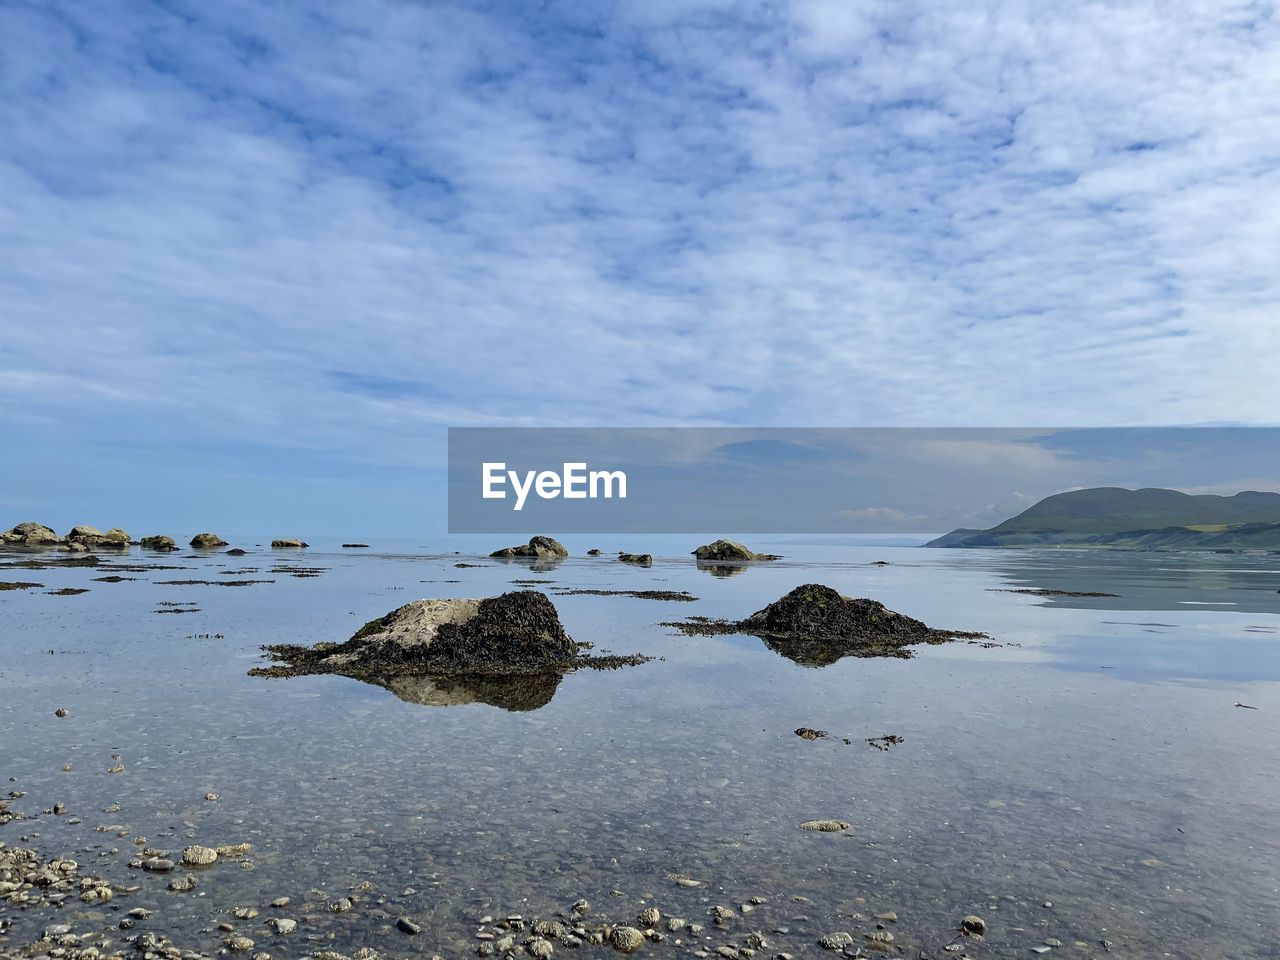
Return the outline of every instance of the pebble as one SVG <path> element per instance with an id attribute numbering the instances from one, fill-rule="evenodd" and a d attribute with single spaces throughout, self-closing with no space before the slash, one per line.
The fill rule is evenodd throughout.
<path id="1" fill-rule="evenodd" d="M 243 936 L 231 936 L 226 941 L 227 948 L 233 951 L 240 952 L 251 950 L 254 946 L 254 941 L 247 937 Z"/>
<path id="2" fill-rule="evenodd" d="M 297 921 L 287 918 L 277 917 L 267 921 L 275 930 L 278 934 L 285 935 L 294 931 L 297 927 Z"/>
<path id="3" fill-rule="evenodd" d="M 195 888 L 196 882 L 194 878 L 190 876 L 175 877 L 169 884 L 169 889 L 178 892 L 188 892 Z"/>
<path id="4" fill-rule="evenodd" d="M 727 923 L 733 919 L 734 913 L 732 909 L 721 905 L 717 905 L 711 909 L 710 914 L 715 923 Z"/>
<path id="5" fill-rule="evenodd" d="M 271 901 L 270 906 L 277 908 L 282 908 L 288 906 L 291 902 L 289 897 L 285 896 L 281 896 Z"/>
<path id="6" fill-rule="evenodd" d="M 836 932 L 822 937 L 818 942 L 821 947 L 828 950 L 840 950 L 842 947 L 853 944 L 853 939 L 852 935 L 846 932 Z"/>
<path id="7" fill-rule="evenodd" d="M 819 820 L 812 820 L 803 822 L 799 825 L 801 829 L 819 832 L 837 832 L 849 829 L 850 824 L 847 822 L 829 819 L 821 819 Z"/>
<path id="8" fill-rule="evenodd" d="M 650 928 L 654 927 L 660 922 L 661 918 L 660 911 L 656 908 L 651 907 L 644 910 L 639 913 L 636 919 L 637 925 L 643 928 Z"/>
<path id="9" fill-rule="evenodd" d="M 892 911 L 889 911 L 875 915 L 875 919 L 884 921 L 896 922 L 898 918 L 896 912 Z"/>
<path id="10" fill-rule="evenodd" d="M 150 858 L 141 861 L 141 865 L 144 870 L 155 872 L 165 872 L 173 870 L 175 866 L 173 860 L 162 858 Z"/>
<path id="11" fill-rule="evenodd" d="M 1031 952 L 1035 953 L 1040 954 L 1048 953 L 1051 948 L 1047 946 L 1038 946 L 1031 948 Z"/>
<path id="12" fill-rule="evenodd" d="M 701 882 L 692 878 L 683 876 L 675 877 L 675 883 L 680 886 L 689 888 L 701 886 Z"/>
<path id="13" fill-rule="evenodd" d="M 644 943 L 644 937 L 641 931 L 633 927 L 623 926 L 614 928 L 611 938 L 611 945 L 616 949 L 625 953 L 631 953 L 638 949 Z"/>
<path id="14" fill-rule="evenodd" d="M 537 960 L 549 960 L 553 954 L 554 950 L 552 943 L 548 940 L 542 937 L 533 937 L 526 946 L 528 953 Z"/>
<path id="15" fill-rule="evenodd" d="M 214 802 L 219 799 L 219 794 L 212 792 L 207 792 L 204 797 L 205 801 Z"/>
<path id="16" fill-rule="evenodd" d="M 982 935 L 986 933 L 987 925 L 984 919 L 975 915 L 968 915 L 963 918 L 961 922 L 961 930 L 965 933 L 973 935 Z"/>
<path id="17" fill-rule="evenodd" d="M 350 911 L 353 907 L 352 901 L 348 898 L 341 898 L 330 905 L 330 910 L 335 913 L 344 913 Z"/>
<path id="18" fill-rule="evenodd" d="M 54 712 L 56 717 L 60 718 L 64 718 L 68 716 L 70 712 L 65 708 L 57 708 Z"/>
<path id="19" fill-rule="evenodd" d="M 397 920 L 397 928 L 403 932 L 411 935 L 415 935 L 421 932 L 421 926 L 405 917 L 402 917 Z"/>
<path id="20" fill-rule="evenodd" d="M 216 849 L 199 845 L 192 845 L 185 848 L 182 855 L 182 862 L 187 865 L 205 866 L 217 861 L 219 855 Z"/>
<path id="21" fill-rule="evenodd" d="M 259 911 L 255 908 L 251 906 L 236 907 L 233 914 L 240 919 L 251 919 L 255 918 L 259 915 Z"/>

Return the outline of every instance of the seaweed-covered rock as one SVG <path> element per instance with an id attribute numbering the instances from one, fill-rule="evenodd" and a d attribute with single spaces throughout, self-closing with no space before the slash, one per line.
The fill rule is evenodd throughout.
<path id="1" fill-rule="evenodd" d="M 964 638 L 986 638 L 985 633 L 936 629 L 906 615 L 890 610 L 876 600 L 845 597 L 831 587 L 818 584 L 804 584 L 741 621 L 697 619 L 670 624 L 689 634 L 747 633 L 761 637 L 771 649 L 799 663 L 810 665 L 826 665 L 848 656 L 892 656 L 906 658 L 912 656 L 911 645 L 936 644 Z"/>
<path id="2" fill-rule="evenodd" d="M 313 647 L 279 645 L 265 648 L 281 665 L 252 670 L 253 675 L 274 677 L 324 673 L 341 674 L 383 686 L 405 700 L 439 706 L 480 701 L 515 710 L 535 709 L 550 700 L 562 674 L 581 666 L 615 667 L 644 662 L 648 657 L 589 656 L 567 635 L 550 600 L 539 591 L 524 590 L 484 599 L 416 599 L 365 625 L 343 644 L 323 643 Z"/>
<path id="3" fill-rule="evenodd" d="M 636 554 L 620 552 L 617 558 L 621 562 L 644 566 L 651 566 L 653 557 L 649 554 Z"/>
<path id="4" fill-rule="evenodd" d="M 214 548 L 228 545 L 227 542 L 221 539 L 218 535 L 212 533 L 205 532 L 195 535 L 190 542 L 190 546 L 197 548 Z"/>
<path id="5" fill-rule="evenodd" d="M 525 544 L 500 549 L 491 553 L 489 557 L 498 558 L 538 558 L 543 559 L 568 557 L 568 551 L 561 543 L 553 538 L 545 536 L 534 536 Z"/>
<path id="6" fill-rule="evenodd" d="M 278 549 L 285 548 L 304 548 L 309 547 L 309 544 L 298 539 L 290 538 L 281 538 L 279 539 L 273 539 L 271 544 L 272 548 Z"/>
<path id="7" fill-rule="evenodd" d="M 692 553 L 698 560 L 703 562 L 724 561 L 762 561 L 780 559 L 776 555 L 756 553 L 741 543 L 725 539 L 721 539 L 699 547 Z"/>
<path id="8" fill-rule="evenodd" d="M 140 544 L 143 548 L 148 549 L 167 552 L 174 551 L 178 549 L 176 542 L 170 537 L 162 535 L 154 535 L 141 538 Z"/>

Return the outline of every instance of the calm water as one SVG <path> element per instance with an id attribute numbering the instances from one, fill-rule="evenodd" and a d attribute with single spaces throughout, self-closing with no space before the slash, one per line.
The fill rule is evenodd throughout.
<path id="1" fill-rule="evenodd" d="M 548 571 L 478 558 L 476 544 L 378 544 L 364 552 L 323 544 L 294 553 L 253 548 L 247 557 L 130 554 L 93 568 L 0 571 L 0 580 L 37 580 L 45 590 L 0 592 L 0 769 L 29 819 L 0 826 L 0 841 L 76 856 L 88 869 L 142 889 L 102 906 L 66 905 L 57 921 L 107 930 L 133 905 L 157 909 L 138 929 L 162 930 L 186 950 L 219 951 L 228 919 L 276 957 L 372 946 L 385 956 L 473 955 L 482 915 L 551 916 L 584 896 L 598 915 L 626 923 L 644 906 L 705 923 L 708 907 L 766 900 L 725 929 L 644 946 L 642 955 L 685 956 L 763 931 L 772 954 L 819 955 L 818 937 L 841 930 L 860 938 L 885 910 L 901 956 L 942 957 L 962 915 L 983 915 L 989 936 L 962 944 L 967 956 L 1024 956 L 1050 938 L 1056 954 L 1133 957 L 1280 957 L 1280 557 L 938 550 L 752 541 L 787 558 L 725 577 L 695 567 L 681 538 L 570 540 L 569 548 L 644 549 L 661 555 L 649 570 L 579 555 Z M 618 672 L 582 671 L 512 701 L 485 689 L 469 705 L 432 706 L 430 690 L 388 690 L 335 676 L 271 680 L 248 677 L 264 643 L 343 640 L 364 622 L 418 596 L 493 596 L 523 578 L 545 585 L 573 637 L 617 653 L 645 652 L 659 659 Z M 915 660 L 844 660 L 821 669 L 795 664 L 750 637 L 683 637 L 657 623 L 695 614 L 739 618 L 807 581 L 878 600 L 938 627 L 988 631 L 1003 647 L 958 643 L 921 649 Z M 176 853 L 187 843 L 253 843 L 252 869 L 223 862 L 199 872 L 195 892 L 169 893 L 166 877 L 127 869 L 134 836 Z M 555 587 L 689 590 L 698 603 L 554 594 Z M 274 897 L 290 896 L 299 931 L 280 938 L 261 925 Z M 0 908 L 14 922 L 10 945 L 36 938 L 53 914 Z M 1119 598 L 1039 598 L 996 590 L 1028 588 L 1111 591 Z M 849 821 L 845 834 L 806 833 L 797 824 L 818 817 Z M 270 579 L 250 586 L 160 585 L 174 579 Z M 139 561 L 184 569 L 123 571 L 124 583 L 94 580 Z M 353 911 L 335 915 L 323 903 L 357 890 Z M 831 731 L 832 738 L 807 743 L 792 733 L 802 725 Z M 880 752 L 863 738 L 899 734 L 903 744 Z M 426 928 L 412 939 L 394 927 L 407 914 Z M 264 915 L 242 922 L 227 913 L 250 904 Z M 91 588 L 81 596 L 49 596 L 63 586 Z M 57 801 L 67 804 L 66 816 L 38 815 Z M 700 888 L 675 885 L 678 874 L 704 881 Z M 107 773 L 119 753 L 126 772 Z"/>

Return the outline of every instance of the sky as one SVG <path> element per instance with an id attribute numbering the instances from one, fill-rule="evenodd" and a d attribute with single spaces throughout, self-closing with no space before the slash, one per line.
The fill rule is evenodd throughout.
<path id="1" fill-rule="evenodd" d="M 445 428 L 452 426 L 1071 426 L 1274 423 L 1280 404 L 1280 269 L 1280 24 L 1273 4 L 1216 0 L 1050 4 L 1012 0 L 520 3 L 7 0 L 0 16 L 0 370 L 0 519 L 79 523 L 334 531 L 442 529 Z"/>

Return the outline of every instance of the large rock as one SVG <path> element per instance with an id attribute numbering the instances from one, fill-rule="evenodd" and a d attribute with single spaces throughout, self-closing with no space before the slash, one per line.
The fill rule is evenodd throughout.
<path id="1" fill-rule="evenodd" d="M 309 547 L 309 544 L 297 539 L 287 538 L 273 539 L 271 544 L 272 548 L 304 548 Z"/>
<path id="2" fill-rule="evenodd" d="M 540 592 L 525 589 L 486 599 L 428 599 L 412 601 L 365 625 L 343 644 L 323 643 L 313 647 L 281 645 L 266 648 L 282 665 L 250 671 L 258 676 L 287 676 L 322 673 L 343 674 L 388 688 L 403 700 L 438 705 L 480 701 L 512 709 L 535 709 L 553 696 L 560 675 L 579 666 L 615 667 L 643 662 L 648 657 L 590 656 L 581 653 L 577 644 L 567 635 L 550 600 Z"/>
<path id="3" fill-rule="evenodd" d="M 725 539 L 721 539 L 699 547 L 693 551 L 693 555 L 700 561 L 704 562 L 743 561 L 762 561 L 780 559 L 776 555 L 756 553 L 741 543 Z"/>
<path id="4" fill-rule="evenodd" d="M 65 539 L 69 544 L 80 544 L 87 548 L 100 547 L 114 549 L 125 549 L 130 545 L 131 539 L 127 532 L 119 528 L 112 528 L 104 533 L 91 525 L 76 525 L 67 535 Z"/>
<path id="5" fill-rule="evenodd" d="M 51 527 L 35 522 L 23 522 L 18 524 L 2 536 L 5 543 L 31 545 L 57 544 L 62 540 Z"/>
<path id="6" fill-rule="evenodd" d="M 214 533 L 203 532 L 194 536 L 190 542 L 190 546 L 198 548 L 214 548 L 228 545 L 227 543 Z"/>
<path id="7" fill-rule="evenodd" d="M 545 536 L 533 536 L 527 544 L 504 548 L 493 552 L 489 555 L 494 558 L 538 558 L 542 559 L 561 558 L 568 556 L 568 551 L 563 545 L 553 538 Z"/>
<path id="8" fill-rule="evenodd" d="M 746 633 L 761 637 L 770 648 L 796 662 L 808 665 L 823 666 L 848 656 L 882 656 L 911 657 L 910 647 L 920 644 L 936 644 L 964 638 L 986 638 L 986 633 L 935 629 L 909 616 L 890 610 L 876 600 L 845 597 L 831 587 L 818 584 L 804 584 L 741 621 L 693 620 L 673 625 L 690 634 Z"/>
<path id="9" fill-rule="evenodd" d="M 141 538 L 140 545 L 144 548 L 159 551 L 170 552 L 178 549 L 176 542 L 171 537 L 163 535 L 153 535 Z"/>
<path id="10" fill-rule="evenodd" d="M 322 644 L 314 648 L 273 647 L 269 649 L 286 661 L 333 672 L 382 674 L 429 673 L 444 675 L 487 676 L 546 672 L 571 666 L 577 657 L 577 646 L 565 632 L 550 600 L 541 592 L 525 590 L 485 599 L 428 599 L 412 601 L 365 625 L 344 644 Z"/>

